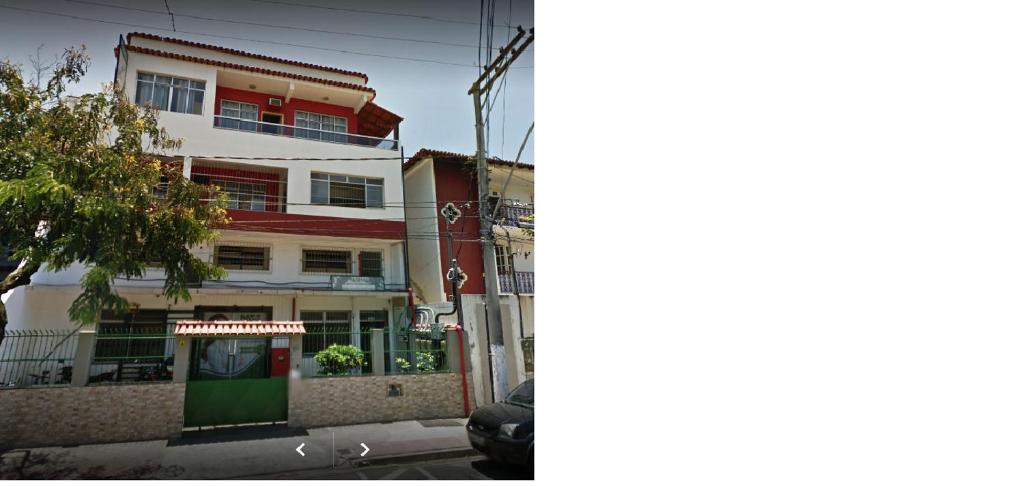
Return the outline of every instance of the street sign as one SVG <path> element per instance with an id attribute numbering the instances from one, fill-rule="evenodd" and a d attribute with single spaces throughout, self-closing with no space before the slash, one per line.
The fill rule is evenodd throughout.
<path id="1" fill-rule="evenodd" d="M 461 211 L 451 202 L 449 202 L 442 208 L 441 213 L 444 217 L 448 224 L 454 224 L 458 220 L 461 215 Z"/>

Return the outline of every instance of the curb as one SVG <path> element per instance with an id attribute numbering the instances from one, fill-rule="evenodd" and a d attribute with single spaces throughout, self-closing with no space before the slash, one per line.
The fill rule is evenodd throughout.
<path id="1" fill-rule="evenodd" d="M 357 468 L 383 465 L 398 464 L 431 460 L 457 458 L 480 455 L 480 453 L 471 447 L 461 447 L 459 448 L 443 449 L 405 454 L 367 458 L 356 457 L 349 460 L 353 468 Z"/>

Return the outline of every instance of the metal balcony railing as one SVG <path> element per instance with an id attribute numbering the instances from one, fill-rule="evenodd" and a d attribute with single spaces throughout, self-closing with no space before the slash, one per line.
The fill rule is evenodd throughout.
<path id="1" fill-rule="evenodd" d="M 398 150 L 398 140 L 388 139 L 348 133 L 341 133 L 301 127 L 222 116 L 214 116 L 214 127 L 270 135 L 321 141 L 331 143 L 355 145 L 390 150 Z"/>
<path id="2" fill-rule="evenodd" d="M 534 214 L 533 206 L 511 204 L 506 202 L 501 205 L 498 212 L 497 219 L 497 223 L 502 225 L 530 229 L 534 229 L 534 221 L 532 217 Z"/>
<path id="3" fill-rule="evenodd" d="M 518 284 L 518 292 L 521 294 L 533 294 L 535 281 L 534 272 L 515 272 L 515 283 Z M 513 281 L 513 274 L 498 274 L 501 293 L 515 293 L 515 289 Z"/>

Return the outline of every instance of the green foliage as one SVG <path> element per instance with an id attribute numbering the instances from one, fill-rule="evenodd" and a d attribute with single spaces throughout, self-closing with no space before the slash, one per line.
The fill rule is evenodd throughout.
<path id="1" fill-rule="evenodd" d="M 364 362 L 364 354 L 362 350 L 355 346 L 346 344 L 344 345 L 335 343 L 315 354 L 315 360 L 319 367 L 322 374 L 330 376 L 334 376 L 348 374 L 349 372 L 362 366 Z"/>
<path id="2" fill-rule="evenodd" d="M 216 238 L 215 228 L 226 223 L 225 198 L 212 187 L 196 185 L 184 177 L 179 166 L 161 161 L 157 155 L 180 146 L 180 141 L 170 137 L 157 123 L 158 110 L 136 106 L 118 88 L 106 87 L 101 93 L 87 94 L 74 99 L 63 96 L 69 84 L 80 80 L 89 65 L 83 50 L 67 49 L 46 85 L 24 81 L 19 66 L 0 61 L 0 244 L 12 248 L 15 259 L 25 260 L 24 270 L 0 283 L 0 293 L 27 283 L 29 276 L 44 265 L 50 270 L 62 270 L 77 262 L 88 268 L 81 281 L 82 291 L 68 311 L 72 319 L 80 323 L 93 323 L 101 309 L 127 310 L 128 302 L 112 288 L 115 277 L 143 278 L 148 262 L 158 262 L 167 272 L 163 291 L 168 299 L 189 299 L 188 281 L 223 277 L 224 271 L 192 255 L 188 249 Z M 166 194 L 159 197 L 152 190 L 166 178 Z"/>
<path id="3" fill-rule="evenodd" d="M 428 352 L 416 352 L 416 367 L 418 372 L 432 372 L 436 370 L 436 365 L 434 355 Z M 397 368 L 402 372 L 406 373 L 410 371 L 413 365 L 407 360 L 401 357 L 396 357 L 395 360 Z"/>

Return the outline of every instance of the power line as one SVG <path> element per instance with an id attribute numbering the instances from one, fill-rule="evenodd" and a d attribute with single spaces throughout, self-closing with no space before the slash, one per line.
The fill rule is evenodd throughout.
<path id="1" fill-rule="evenodd" d="M 84 17 L 75 15 L 44 11 L 4 5 L 0 5 L 0 8 L 33 13 L 101 23 L 170 32 L 174 32 L 201 36 L 244 41 L 293 47 L 335 52 L 346 54 L 407 61 L 476 68 L 476 65 L 449 62 L 445 61 L 370 53 L 338 49 L 302 44 L 298 44 L 215 34 L 182 30 L 178 31 L 155 26 Z M 524 69 L 533 67 L 527 65 Z"/>
<path id="2" fill-rule="evenodd" d="M 167 13 L 170 17 L 172 28 L 176 33 L 176 28 L 175 24 L 174 15 L 169 6 L 168 0 L 164 0 L 165 5 Z"/>
<path id="3" fill-rule="evenodd" d="M 367 14 L 413 18 L 423 20 L 430 20 L 440 22 L 473 25 L 477 25 L 476 22 L 461 20 L 441 18 L 423 15 L 380 11 L 342 7 L 327 6 L 311 4 L 286 2 L 274 0 L 248 0 L 253 2 L 282 5 L 292 7 L 301 7 L 328 10 L 337 11 L 342 11 Z"/>
<path id="4" fill-rule="evenodd" d="M 217 22 L 292 30 L 339 35 L 408 42 L 440 45 L 454 47 L 471 48 L 478 47 L 469 44 L 465 44 L 419 39 L 408 38 L 349 32 L 274 24 L 229 19 L 209 17 L 178 13 L 174 16 Z M 65 0 L 66 2 L 105 7 L 109 8 L 157 14 L 163 14 L 163 12 L 142 8 L 122 6 L 84 0 Z"/>

